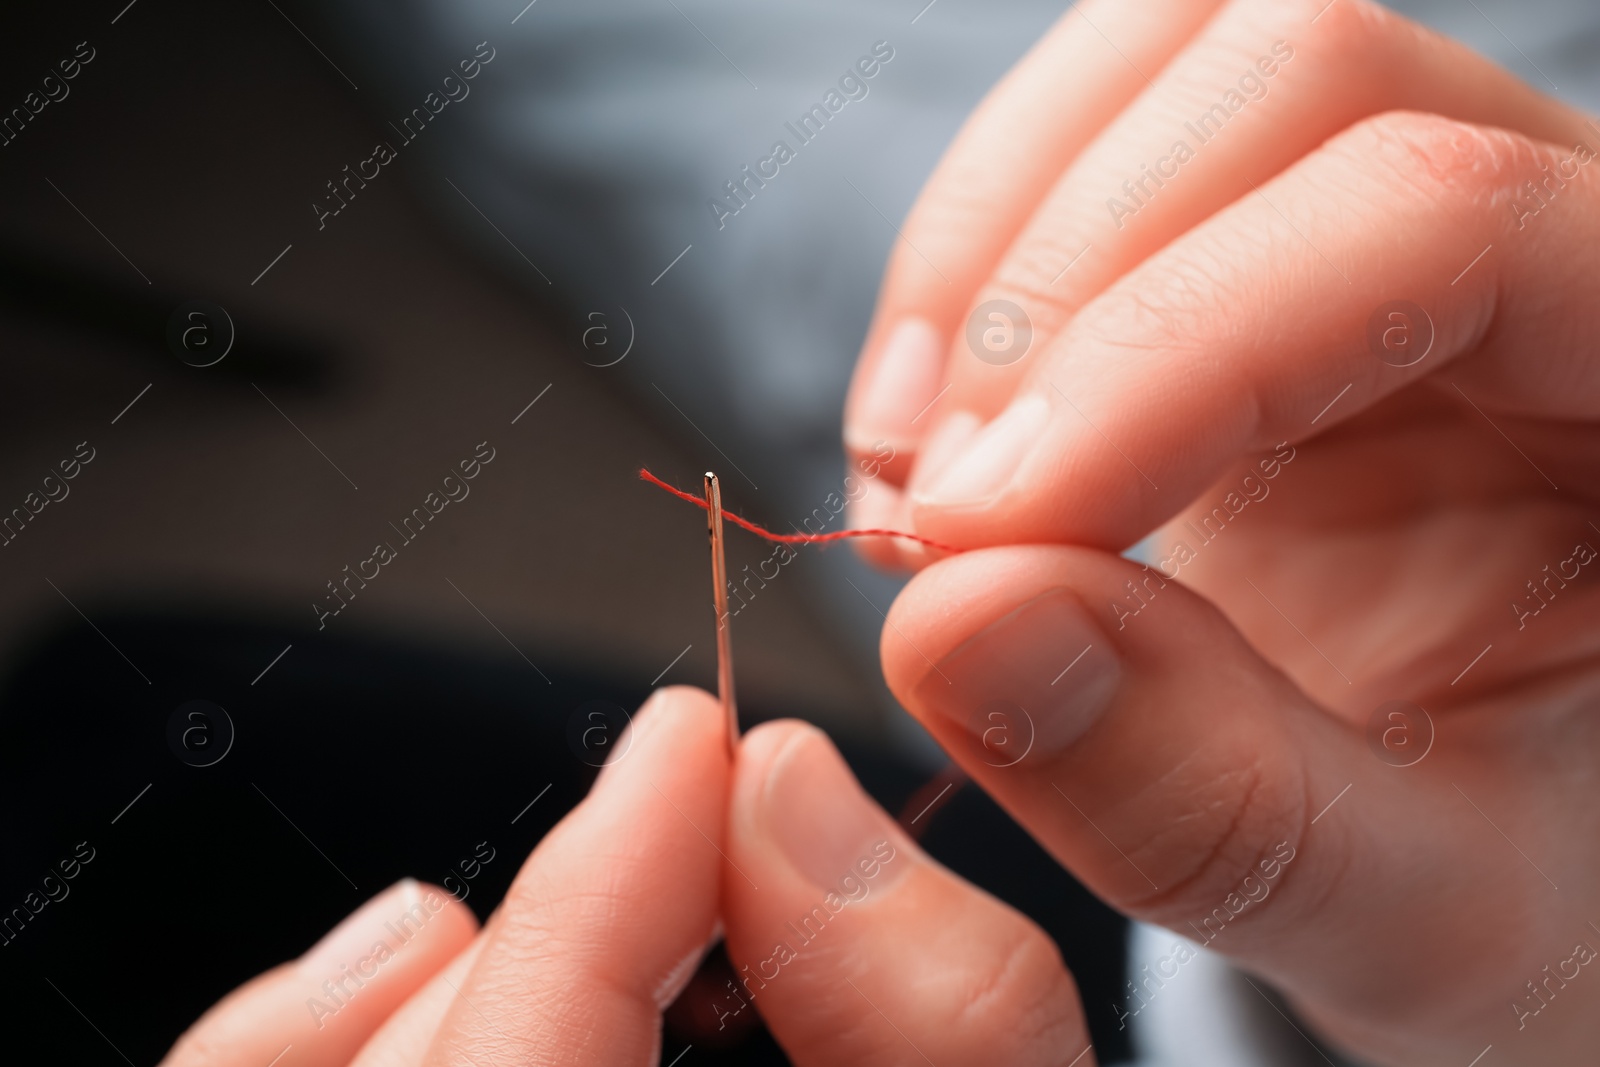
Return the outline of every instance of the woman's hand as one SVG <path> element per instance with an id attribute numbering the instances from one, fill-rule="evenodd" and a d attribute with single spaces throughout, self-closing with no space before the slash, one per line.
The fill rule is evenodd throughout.
<path id="1" fill-rule="evenodd" d="M 1466 413 L 1459 436 L 1500 460 L 1453 381 L 1490 414 L 1572 419 L 1590 414 L 1595 371 L 1582 346 L 1596 311 L 1581 306 L 1593 253 L 1595 171 L 1573 145 L 1600 147 L 1600 129 L 1470 52 L 1363 0 L 1150 0 L 1137 5 L 1091 0 L 1072 9 L 975 112 L 922 193 L 895 248 L 846 408 L 845 442 L 859 462 L 894 446 L 884 489 L 868 495 L 854 518 L 859 525 L 905 527 L 962 547 L 1048 539 L 1122 549 L 1191 503 L 1247 454 L 1326 431 L 1397 395 L 1383 411 Z M 1398 299 L 1420 305 L 1432 319 L 1432 352 L 1403 370 L 1407 352 L 1372 352 L 1369 326 L 1392 347 L 1430 330 L 1419 317 L 1389 319 L 1378 310 Z M 925 563 L 922 549 L 887 540 L 870 548 L 887 562 Z"/>
<path id="2" fill-rule="evenodd" d="M 546 836 L 526 862 L 501 905 L 476 937 L 471 912 L 441 890 L 404 881 L 370 901 L 303 957 L 257 978 L 224 999 L 186 1033 L 164 1062 L 165 1067 L 393 1067 L 517 1063 L 649 1064 L 659 1053 L 662 1012 L 692 975 L 715 928 L 729 766 L 724 720 L 719 705 L 698 690 L 671 689 L 659 691 L 636 716 L 625 753 L 602 771 L 589 795 Z"/>
<path id="3" fill-rule="evenodd" d="M 1025 918 L 934 864 L 860 789 L 829 742 L 815 729 L 793 722 L 767 724 L 748 734 L 731 769 L 721 705 L 699 690 L 670 689 L 655 695 L 635 719 L 627 754 L 606 766 L 590 795 L 539 844 L 485 928 L 475 936 L 468 909 L 440 890 L 404 881 L 370 901 L 301 958 L 255 979 L 223 1000 L 178 1041 L 164 1067 L 467 1067 L 500 1063 L 659 1064 L 662 1013 L 688 982 L 714 934 L 720 896 L 738 980 L 720 993 L 720 1017 L 759 1011 L 798 1067 L 925 1063 L 925 1051 L 947 1067 L 985 1063 L 1094 1067 L 1074 987 L 1050 938 Z"/>
<path id="4" fill-rule="evenodd" d="M 1577 1062 L 1599 1043 L 1600 855 L 1596 830 L 1600 515 L 1594 478 L 1600 456 L 1600 303 L 1600 129 L 1475 57 L 1362 0 L 1090 3 L 1068 14 L 974 117 L 907 222 L 851 398 L 847 434 L 853 448 L 893 441 L 905 492 L 869 494 L 863 526 L 906 524 L 935 540 L 981 549 L 928 567 L 900 597 L 882 639 L 886 674 L 903 703 L 1063 862 L 1118 908 L 1207 942 L 1275 982 L 1324 1032 L 1378 1062 L 1468 1064 L 1491 1043 L 1504 1062 Z M 1019 304 L 1035 332 L 1022 358 L 965 341 L 967 315 L 993 298 Z M 1158 527 L 1143 568 L 1113 555 Z"/>

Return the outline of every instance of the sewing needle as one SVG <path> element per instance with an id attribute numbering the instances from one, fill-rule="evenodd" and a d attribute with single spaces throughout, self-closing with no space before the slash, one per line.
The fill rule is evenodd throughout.
<path id="1" fill-rule="evenodd" d="M 704 477 L 712 567 L 714 606 L 717 624 L 718 695 L 726 714 L 730 752 L 737 747 L 740 734 L 735 697 L 727 590 L 728 585 L 724 545 L 720 483 L 715 473 L 707 472 Z"/>

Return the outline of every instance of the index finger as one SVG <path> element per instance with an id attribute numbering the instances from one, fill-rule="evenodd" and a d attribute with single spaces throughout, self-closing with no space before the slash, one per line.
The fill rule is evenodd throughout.
<path id="1" fill-rule="evenodd" d="M 658 691 L 636 715 L 628 747 L 604 769 L 589 796 L 541 841 L 489 923 L 479 957 L 459 986 L 423 1063 L 468 1066 L 512 1060 L 533 1063 L 651 1063 L 659 1053 L 661 1014 L 692 974 L 711 936 L 717 912 L 728 763 L 726 724 L 719 703 L 699 690 L 676 688 Z"/>
<path id="2" fill-rule="evenodd" d="M 1600 313 L 1584 295 L 1600 259 L 1600 167 L 1594 167 L 1597 128 L 1574 118 L 1567 148 L 1504 131 L 1411 113 L 1388 113 L 1360 123 L 1276 178 L 1255 188 L 1240 176 L 1241 199 L 1148 260 L 1084 309 L 1056 339 L 1013 401 L 913 501 L 918 533 L 961 546 L 1062 541 L 1122 550 L 1192 501 L 1233 463 L 1326 431 L 1431 375 L 1449 405 L 1476 420 L 1485 408 L 1515 417 L 1586 419 L 1600 415 L 1600 366 L 1589 347 Z M 1475 493 L 1545 484 L 1508 449 L 1506 469 L 1471 471 Z M 1552 472 L 1574 470 L 1570 434 L 1541 443 L 1537 425 L 1526 427 L 1523 446 L 1548 459 Z M 1391 309 L 1420 332 L 1418 355 L 1397 359 L 1383 347 Z M 1427 492 L 1438 492 L 1441 471 L 1430 469 Z"/>
<path id="3" fill-rule="evenodd" d="M 918 416 L 941 390 L 944 359 L 975 294 L 1068 163 L 1147 85 L 1146 78 L 1168 62 L 1219 5 L 1222 0 L 1150 0 L 1137 4 L 1086 2 L 1067 12 L 994 89 L 965 124 L 916 201 L 891 254 L 873 323 L 855 372 L 846 408 L 845 443 L 858 457 L 873 456 L 876 442 L 887 442 L 902 457 L 914 452 L 926 425 Z M 891 480 L 902 481 L 911 464 L 902 461 L 886 471 Z"/>

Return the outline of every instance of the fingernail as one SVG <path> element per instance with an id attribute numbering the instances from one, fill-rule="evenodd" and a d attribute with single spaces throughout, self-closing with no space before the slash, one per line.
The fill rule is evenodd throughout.
<path id="1" fill-rule="evenodd" d="M 930 429 L 918 448 L 916 465 L 910 476 L 908 491 L 914 494 L 923 486 L 935 483 L 949 464 L 963 454 L 966 447 L 983 427 L 982 421 L 971 411 L 959 410 L 949 414 Z"/>
<path id="2" fill-rule="evenodd" d="M 919 428 L 914 422 L 940 393 L 945 340 L 931 323 L 919 317 L 910 317 L 903 320 L 893 329 L 863 389 L 847 431 L 847 442 L 854 451 L 867 451 L 874 442 L 882 440 L 895 444 L 904 443 L 914 438 Z"/>
<path id="3" fill-rule="evenodd" d="M 855 901 L 896 884 L 910 865 L 905 840 L 888 816 L 864 793 L 834 747 L 820 731 L 809 727 L 798 730 L 773 760 L 762 796 L 762 821 L 796 870 L 823 893 L 836 893 L 846 900 Z"/>
<path id="4" fill-rule="evenodd" d="M 1113 645 L 1071 590 L 1057 589 L 1042 594 L 995 621 L 948 654 L 917 688 L 920 703 L 963 727 L 971 736 L 979 758 L 993 766 L 1011 766 L 1030 754 L 1046 757 L 1060 752 L 1087 732 L 1107 710 L 1117 694 L 1123 670 Z"/>
<path id="5" fill-rule="evenodd" d="M 591 793 L 597 792 L 617 777 L 616 768 L 633 753 L 635 748 L 658 727 L 657 719 L 670 716 L 673 704 L 670 689 L 656 689 L 628 720 L 628 724 L 616 738 L 615 746 L 602 766 L 591 788 Z"/>
<path id="6" fill-rule="evenodd" d="M 1046 428 L 1050 415 L 1049 403 L 1042 394 L 1030 393 L 1018 398 L 998 417 L 983 429 L 931 484 L 915 493 L 916 503 L 936 506 L 951 507 L 983 503 L 997 496 L 1013 478 L 1018 468 Z"/>
<path id="7" fill-rule="evenodd" d="M 320 979 L 339 972 L 341 967 L 352 966 L 359 960 L 370 955 L 376 943 L 384 941 L 392 952 L 395 947 L 388 925 L 399 918 L 412 916 L 412 910 L 419 904 L 430 916 L 433 910 L 423 900 L 422 888 L 416 880 L 407 877 L 375 896 L 339 923 L 301 957 L 298 966 L 304 972 Z"/>

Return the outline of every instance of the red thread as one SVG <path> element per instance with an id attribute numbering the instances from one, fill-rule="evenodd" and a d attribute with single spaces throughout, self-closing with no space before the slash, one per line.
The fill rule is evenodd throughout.
<path id="1" fill-rule="evenodd" d="M 859 537 L 895 537 L 909 540 L 950 553 L 960 553 L 961 549 L 910 533 L 885 529 L 855 529 L 822 534 L 780 534 L 768 530 L 723 508 L 723 518 L 761 537 L 774 542 L 815 544 Z M 638 473 L 641 479 L 667 491 L 673 495 L 704 510 L 709 510 L 708 502 L 702 498 L 681 490 L 660 479 L 644 467 Z"/>

